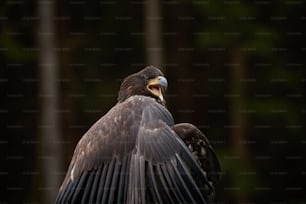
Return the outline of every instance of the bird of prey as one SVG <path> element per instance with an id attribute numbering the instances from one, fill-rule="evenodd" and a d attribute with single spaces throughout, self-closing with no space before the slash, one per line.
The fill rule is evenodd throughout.
<path id="1" fill-rule="evenodd" d="M 211 203 L 215 193 L 215 186 L 219 179 L 220 166 L 217 157 L 204 134 L 192 124 L 185 123 L 175 124 L 172 115 L 166 108 L 164 95 L 168 84 L 166 79 L 161 71 L 153 66 L 148 66 L 140 71 L 125 78 L 120 87 L 117 104 L 112 108 L 85 133 L 76 146 L 68 171 L 57 196 L 56 203 L 125 203 L 129 204 L 162 203 Z"/>

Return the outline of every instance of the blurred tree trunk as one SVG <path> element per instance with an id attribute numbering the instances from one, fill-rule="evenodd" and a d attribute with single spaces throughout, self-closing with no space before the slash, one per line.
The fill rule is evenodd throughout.
<path id="1" fill-rule="evenodd" d="M 239 50 L 233 49 L 231 57 L 232 64 L 231 62 L 230 79 L 230 94 L 232 94 L 230 98 L 230 119 L 232 123 L 231 134 L 232 144 L 234 151 L 240 155 L 245 155 L 241 153 L 246 153 L 245 145 L 241 142 L 245 140 L 246 119 L 244 114 L 241 112 L 244 107 L 244 88 L 242 85 L 241 81 L 244 77 L 245 73 L 244 72 L 244 65 L 243 60 L 241 54 Z"/>
<path id="2" fill-rule="evenodd" d="M 59 178 L 59 174 L 62 169 L 61 164 L 62 151 L 61 150 L 61 139 L 58 114 L 58 99 L 59 93 L 57 83 L 58 60 L 55 51 L 55 44 L 54 17 L 54 11 L 55 3 L 52 1 L 38 1 L 38 15 L 40 20 L 39 25 L 38 36 L 40 52 L 39 53 L 40 81 L 41 111 L 41 117 L 40 134 L 41 136 L 39 153 L 41 164 L 42 185 L 43 191 L 42 203 L 50 204 L 54 202 L 60 183 Z"/>
<path id="3" fill-rule="evenodd" d="M 144 20 L 145 26 L 145 43 L 146 59 L 147 63 L 156 66 L 160 68 L 162 68 L 163 60 L 163 53 L 162 32 L 162 24 L 161 26 L 162 17 L 160 9 L 161 8 L 160 1 L 158 0 L 146 0 L 146 2 L 144 8 L 145 22 Z"/>
<path id="4" fill-rule="evenodd" d="M 174 87 L 175 107 L 172 108 L 175 112 L 176 118 L 176 122 L 187 122 L 196 124 L 194 120 L 195 120 L 195 107 L 193 95 L 194 91 L 193 86 L 194 82 L 194 78 L 192 76 L 192 52 L 190 51 L 191 45 L 194 46 L 193 41 L 194 36 L 192 34 L 192 22 L 182 21 L 177 19 L 183 16 L 190 16 L 191 14 L 185 11 L 183 7 L 179 6 L 180 7 L 173 7 L 168 11 L 169 14 L 168 18 L 172 18 L 172 30 L 169 32 L 176 31 L 176 33 L 173 37 L 173 46 L 169 52 L 170 57 L 167 58 L 175 60 L 170 63 L 176 64 L 171 69 L 167 70 L 169 75 L 173 75 L 171 77 L 177 80 L 171 82 L 171 87 Z"/>
<path id="5" fill-rule="evenodd" d="M 245 142 L 246 127 L 247 119 L 242 111 L 245 106 L 245 102 L 244 87 L 241 81 L 245 76 L 244 60 L 239 49 L 235 48 L 231 52 L 230 61 L 231 59 L 230 80 L 230 88 L 229 92 L 231 95 L 229 103 L 230 103 L 230 113 L 231 131 L 230 135 L 231 141 L 231 145 L 235 156 L 239 156 L 241 163 L 242 161 L 246 166 L 248 162 L 248 153 L 245 147 L 244 140 Z M 244 194 L 244 188 L 238 196 L 238 203 L 243 203 L 247 202 L 247 198 Z M 239 186 L 240 181 L 235 181 Z"/>

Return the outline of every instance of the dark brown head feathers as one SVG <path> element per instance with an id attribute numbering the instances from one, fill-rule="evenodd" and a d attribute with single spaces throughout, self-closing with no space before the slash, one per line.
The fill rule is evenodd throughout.
<path id="1" fill-rule="evenodd" d="M 157 68 L 151 65 L 150 65 L 138 72 L 130 75 L 125 78 L 121 84 L 118 96 L 118 102 L 122 102 L 124 101 L 128 98 L 134 95 L 138 95 L 151 96 L 151 93 L 147 90 L 146 86 L 149 80 L 155 78 L 159 76 L 164 76 L 164 74 Z"/>

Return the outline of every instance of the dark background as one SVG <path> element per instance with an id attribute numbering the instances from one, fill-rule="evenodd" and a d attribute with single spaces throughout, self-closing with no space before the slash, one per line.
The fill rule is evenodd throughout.
<path id="1" fill-rule="evenodd" d="M 305 160 L 306 146 L 305 130 L 306 114 L 305 92 L 306 84 L 306 12 L 305 1 L 294 0 L 264 1 L 187 1 L 171 0 L 169 1 L 158 1 L 160 13 L 157 19 L 160 29 L 159 37 L 162 43 L 162 67 L 168 80 L 167 105 L 177 122 L 189 122 L 195 124 L 207 135 L 220 160 L 223 172 L 223 179 L 217 191 L 216 203 L 306 203 L 306 164 Z M 147 65 L 149 52 L 145 40 L 148 35 L 145 30 L 146 18 L 145 1 L 65 1 L 56 0 L 48 2 L 54 9 L 52 20 L 54 27 L 54 53 L 58 62 L 56 80 L 58 95 L 57 115 L 61 140 L 58 143 L 62 160 L 62 166 L 57 177 L 53 178 L 61 182 L 71 158 L 76 143 L 91 125 L 115 104 L 120 83 L 123 78 Z M 44 162 L 42 144 L 41 118 L 44 111 L 40 89 L 43 82 L 48 83 L 48 79 L 41 80 L 42 67 L 39 60 L 42 55 L 38 29 L 40 21 L 39 10 L 39 1 L 29 0 L 5 1 L 0 2 L 0 55 L 1 69 L 0 84 L 1 90 L 0 113 L 1 119 L 0 142 L 1 157 L 0 186 L 0 203 L 47 203 L 46 195 L 50 189 L 46 189 L 45 174 L 41 167 Z M 49 171 L 55 171 L 51 165 Z"/>

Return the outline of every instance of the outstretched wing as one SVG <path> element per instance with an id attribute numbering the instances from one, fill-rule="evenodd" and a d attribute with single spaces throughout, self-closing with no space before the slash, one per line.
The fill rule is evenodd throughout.
<path id="1" fill-rule="evenodd" d="M 174 124 L 171 114 L 161 105 L 157 103 L 152 98 L 141 96 L 132 96 L 124 102 L 118 104 L 103 117 L 92 126 L 79 142 L 76 148 L 65 179 L 59 192 L 56 203 L 170 203 L 206 203 L 206 188 L 211 188 L 209 182 L 192 154 L 184 143 L 171 128 Z"/>
<path id="2" fill-rule="evenodd" d="M 173 129 L 176 133 L 184 142 L 190 150 L 194 156 L 201 168 L 205 173 L 205 175 L 209 181 L 211 188 L 207 188 L 210 190 L 206 192 L 206 195 L 210 195 L 211 199 L 212 199 L 215 193 L 214 190 L 216 185 L 220 180 L 221 170 L 219 162 L 215 153 L 213 149 L 210 145 L 208 140 L 206 137 L 198 128 L 191 124 L 187 123 L 181 123 L 173 126 Z"/>

